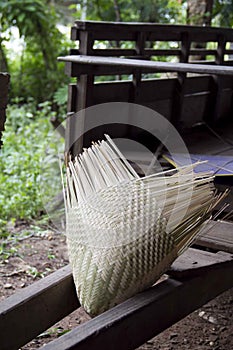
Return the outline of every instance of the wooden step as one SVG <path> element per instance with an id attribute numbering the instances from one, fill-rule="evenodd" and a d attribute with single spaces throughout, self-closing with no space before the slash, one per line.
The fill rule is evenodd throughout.
<path id="1" fill-rule="evenodd" d="M 197 238 L 195 242 L 197 245 L 213 249 L 217 251 L 218 250 L 222 250 L 231 253 L 233 253 L 233 224 L 232 222 L 224 221 L 211 221 L 207 226 L 207 230 L 205 234 L 202 236 Z"/>

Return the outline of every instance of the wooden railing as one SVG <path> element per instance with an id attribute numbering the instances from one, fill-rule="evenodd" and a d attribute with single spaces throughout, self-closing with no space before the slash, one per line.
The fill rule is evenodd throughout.
<path id="1" fill-rule="evenodd" d="M 215 126 L 223 120 L 232 118 L 233 96 L 233 61 L 228 59 L 233 52 L 229 48 L 233 38 L 233 30 L 224 28 L 197 27 L 191 26 L 129 23 L 85 22 L 76 21 L 71 32 L 71 38 L 77 42 L 77 49 L 71 49 L 71 55 L 60 59 L 66 62 L 66 71 L 69 76 L 77 78 L 77 82 L 69 85 L 68 113 L 72 114 L 83 109 L 100 103 L 113 102 L 127 102 L 136 103 L 150 108 L 161 114 L 173 123 L 180 132 L 199 122 L 204 121 Z M 75 137 L 76 126 L 74 120 L 67 124 L 67 131 L 66 136 L 67 150 L 74 154 L 80 152 L 82 146 L 88 146 L 95 135 L 93 130 L 90 138 L 87 134 L 79 143 L 72 144 Z M 192 47 L 198 43 L 205 43 L 207 48 L 197 49 Z M 194 56 L 201 55 L 202 61 L 192 61 Z M 172 55 L 177 57 L 170 62 L 163 61 Z M 209 55 L 215 58 L 209 61 Z M 120 137 L 118 129 L 115 134 Z M 104 81 L 100 82 L 99 76 Z"/>
<path id="2" fill-rule="evenodd" d="M 169 25 L 145 23 L 122 23 L 82 21 L 76 21 L 71 32 L 71 39 L 75 41 L 79 41 L 79 47 L 78 51 L 72 51 L 73 54 L 126 57 L 131 56 L 139 58 L 146 58 L 166 56 L 177 56 L 180 62 L 188 62 L 192 56 L 200 56 L 204 58 L 209 55 L 214 57 L 215 64 L 231 64 L 227 59 L 227 55 L 233 54 L 233 51 L 228 48 L 230 42 L 233 42 L 233 30 L 226 28 L 220 28 L 177 25 Z M 202 48 L 193 48 L 193 43 L 209 43 L 210 47 Z M 106 46 L 101 48 L 100 41 L 104 41 Z"/>

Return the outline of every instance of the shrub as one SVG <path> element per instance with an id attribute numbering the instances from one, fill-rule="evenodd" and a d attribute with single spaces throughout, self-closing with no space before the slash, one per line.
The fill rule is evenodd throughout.
<path id="1" fill-rule="evenodd" d="M 56 170 L 58 168 L 51 166 L 57 162 L 56 154 L 59 147 L 63 147 L 62 143 L 56 137 L 49 120 L 54 114 L 51 109 L 50 103 L 46 102 L 36 108 L 35 103 L 31 102 L 28 104 L 20 106 L 16 104 L 9 106 L 7 112 L 8 116 L 5 130 L 3 138 L 4 145 L 0 154 L 0 204 L 1 220 L 24 219 L 29 219 L 39 217 L 44 211 L 44 199 L 49 197 L 54 193 L 54 189 L 60 186 L 60 180 Z M 43 190 L 43 184 L 46 184 L 45 193 L 41 193 Z"/>

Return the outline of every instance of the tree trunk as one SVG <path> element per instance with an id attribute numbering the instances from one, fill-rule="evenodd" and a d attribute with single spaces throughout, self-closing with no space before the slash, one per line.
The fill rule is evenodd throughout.
<path id="1" fill-rule="evenodd" d="M 188 0 L 187 3 L 188 7 L 187 8 L 187 23 L 193 25 L 209 26 L 211 25 L 211 21 L 213 5 L 213 0 Z"/>
<path id="2" fill-rule="evenodd" d="M 8 72 L 8 65 L 7 60 L 2 44 L 1 40 L 0 43 L 0 72 Z"/>
<path id="3" fill-rule="evenodd" d="M 212 14 L 213 4 L 213 0 L 188 0 L 187 3 L 187 24 L 193 25 L 206 26 L 210 26 L 211 24 Z M 206 44 L 204 43 L 193 43 L 193 47 L 195 50 L 195 48 L 199 49 L 206 48 Z M 192 55 L 191 60 L 205 60 L 205 55 L 199 55 L 197 56 L 193 56 Z"/>
<path id="4" fill-rule="evenodd" d="M 121 18 L 120 9 L 118 3 L 118 1 L 117 0 L 113 0 L 114 4 L 114 8 L 116 20 L 116 22 L 121 22 Z"/>

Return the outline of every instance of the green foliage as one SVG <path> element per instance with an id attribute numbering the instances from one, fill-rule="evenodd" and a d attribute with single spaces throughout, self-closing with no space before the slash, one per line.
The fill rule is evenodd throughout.
<path id="1" fill-rule="evenodd" d="M 44 209 L 43 196 L 41 192 L 41 182 L 48 182 L 46 197 L 50 195 L 53 190 L 60 178 L 54 176 L 52 186 L 49 182 L 52 178 L 46 178 L 47 174 L 42 171 L 42 165 L 49 160 L 49 165 L 57 161 L 53 151 L 57 149 L 56 140 L 52 139 L 53 131 L 48 118 L 55 114 L 51 110 L 51 105 L 47 103 L 40 104 L 38 110 L 33 102 L 28 103 L 30 104 L 21 106 L 15 105 L 9 106 L 8 111 L 8 118 L 3 138 L 4 146 L 0 154 L 0 208 L 2 225 L 6 220 L 17 219 L 29 219 L 40 216 Z"/>
<path id="2" fill-rule="evenodd" d="M 46 23 L 46 16 L 47 12 L 42 1 L 38 0 L 32 0 L 34 1 L 28 0 L 21 1 L 13 0 L 9 0 L 7 1 L 0 1 L 0 7 L 2 15 L 2 23 L 3 27 L 8 25 L 9 23 L 15 25 L 19 28 L 20 34 L 22 36 L 32 36 L 34 31 L 35 27 L 40 25 L 40 23 Z"/>
<path id="3" fill-rule="evenodd" d="M 68 78 L 64 74 L 64 65 L 61 63 L 56 63 L 56 69 L 45 69 L 45 66 L 43 58 L 42 53 L 37 50 L 36 46 L 31 45 L 26 47 L 22 57 L 9 62 L 9 71 L 11 75 L 11 85 L 10 94 L 12 98 L 21 97 L 25 101 L 27 101 L 28 97 L 32 97 L 39 103 L 47 100 L 48 99 L 52 100 L 55 93 L 64 83 L 68 84 Z M 54 58 L 55 62 L 56 60 L 55 56 Z"/>
<path id="4" fill-rule="evenodd" d="M 233 27 L 233 0 L 215 0 L 214 3 L 213 11 L 214 23 L 215 23 L 219 26 L 228 27 Z"/>
<path id="5" fill-rule="evenodd" d="M 55 93 L 54 96 L 54 100 L 57 105 L 61 107 L 62 107 L 66 104 L 68 97 L 68 89 L 67 85 L 65 85 L 61 86 Z M 64 112 L 65 114 L 65 111 Z"/>
<path id="6" fill-rule="evenodd" d="M 25 102 L 29 96 L 33 97 L 38 102 L 44 101 L 52 98 L 54 93 L 60 86 L 68 81 L 64 71 L 64 65 L 57 62 L 57 57 L 67 53 L 69 44 L 64 35 L 58 30 L 57 26 L 60 16 L 55 7 L 56 6 L 46 4 L 43 0 L 28 0 L 20 1 L 14 0 L 4 1 L 0 0 L 0 26 L 1 32 L 8 31 L 12 26 L 16 26 L 19 31 L 20 37 L 24 39 L 25 45 L 23 52 L 15 60 L 11 61 L 8 54 L 8 65 L 11 76 L 11 97 L 22 97 Z M 4 52 L 4 39 L 0 41 L 1 51 Z"/>
<path id="7" fill-rule="evenodd" d="M 86 6 L 87 19 L 94 20 L 116 21 L 120 20 L 125 21 L 156 22 L 164 23 L 173 22 L 180 23 L 178 22 L 183 22 L 183 12 L 181 4 L 175 0 L 131 0 L 133 1 L 125 0 L 114 0 L 110 2 L 106 0 L 102 0 L 96 1 L 95 0 L 87 1 L 84 0 L 80 2 L 82 5 L 82 9 Z M 80 10 L 75 15 L 80 17 L 82 10 Z"/>

